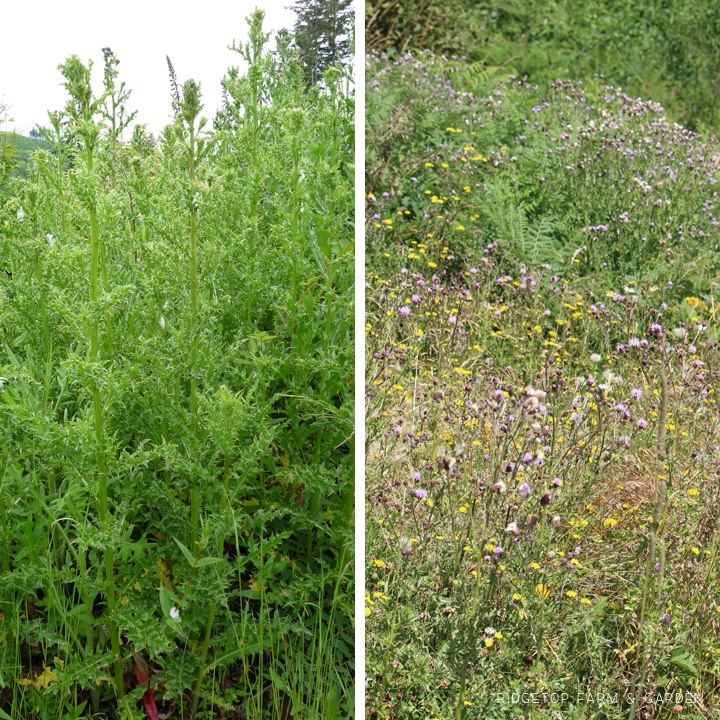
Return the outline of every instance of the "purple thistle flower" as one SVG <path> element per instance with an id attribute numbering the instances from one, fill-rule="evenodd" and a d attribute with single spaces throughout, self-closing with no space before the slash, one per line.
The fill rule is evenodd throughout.
<path id="1" fill-rule="evenodd" d="M 637 424 L 638 428 L 642 429 L 642 430 L 646 429 L 648 425 L 646 420 L 644 418 L 640 418 L 639 420 L 638 418 Z"/>
<path id="2" fill-rule="evenodd" d="M 402 306 L 404 307 L 400 308 L 399 313 L 404 316 L 408 317 L 411 313 L 410 309 L 406 306 Z"/>
<path id="3" fill-rule="evenodd" d="M 528 483 L 523 483 L 523 484 L 520 489 L 520 494 L 522 498 L 526 498 L 530 495 L 531 489 Z"/>
<path id="4" fill-rule="evenodd" d="M 428 494 L 426 490 L 424 489 L 419 488 L 411 491 L 411 494 L 415 496 L 418 499 L 423 499 L 427 498 Z M 415 474 L 419 476 L 419 473 Z"/>

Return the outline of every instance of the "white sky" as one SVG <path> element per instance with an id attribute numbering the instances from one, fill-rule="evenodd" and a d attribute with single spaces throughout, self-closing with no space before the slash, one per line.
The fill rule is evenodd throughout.
<path id="1" fill-rule="evenodd" d="M 132 92 L 127 104 L 128 111 L 139 110 L 133 123 L 145 123 L 156 138 L 172 116 L 169 75 L 165 56 L 169 54 L 180 85 L 191 77 L 201 83 L 205 116 L 211 121 L 221 102 L 221 80 L 229 67 L 246 68 L 242 55 L 227 48 L 248 40 L 249 27 L 245 19 L 257 6 L 265 11 L 264 32 L 293 28 L 297 16 L 283 6 L 294 6 L 294 0 L 205 0 L 198 2 L 166 2 L 155 0 L 124 0 L 120 3 L 83 0 L 37 0 L 27 4 L 16 2 L 1 3 L 0 22 L 2 26 L 2 58 L 0 62 L 0 101 L 11 106 L 8 112 L 13 124 L 0 117 L 0 128 L 26 135 L 37 124 L 49 126 L 47 111 L 63 109 L 68 98 L 58 66 L 75 53 L 84 64 L 93 59 L 92 83 L 97 96 L 102 92 L 103 47 L 110 47 L 119 61 L 117 82 L 123 81 Z M 265 48 L 275 49 L 274 31 Z"/>

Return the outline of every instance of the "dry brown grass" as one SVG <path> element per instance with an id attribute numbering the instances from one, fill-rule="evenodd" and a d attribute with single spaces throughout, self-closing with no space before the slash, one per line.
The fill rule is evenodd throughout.
<path id="1" fill-rule="evenodd" d="M 619 513 L 625 508 L 641 508 L 654 505 L 657 499 L 659 476 L 662 472 L 662 464 L 658 461 L 654 449 L 638 448 L 634 454 L 630 455 L 624 465 L 613 467 L 610 473 L 600 485 L 600 492 L 594 500 L 594 504 L 605 509 L 607 515 L 612 516 L 615 512 Z"/>

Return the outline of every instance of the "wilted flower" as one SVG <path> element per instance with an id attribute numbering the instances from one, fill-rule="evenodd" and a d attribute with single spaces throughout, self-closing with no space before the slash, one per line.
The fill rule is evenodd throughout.
<path id="1" fill-rule="evenodd" d="M 601 355 L 597 353 L 592 353 L 590 356 L 590 361 L 594 363 L 599 363 L 602 359 Z"/>
<path id="2" fill-rule="evenodd" d="M 506 491 L 506 486 L 504 482 L 503 481 L 499 481 L 490 486 L 490 491 L 492 492 L 503 493 Z"/>
<path id="3" fill-rule="evenodd" d="M 519 528 L 516 522 L 510 522 L 505 529 L 505 532 L 511 532 L 516 538 L 520 533 Z"/>
<path id="4" fill-rule="evenodd" d="M 552 499 L 552 495 L 549 491 L 545 491 L 541 497 L 540 502 L 540 506 L 545 506 L 549 505 Z"/>

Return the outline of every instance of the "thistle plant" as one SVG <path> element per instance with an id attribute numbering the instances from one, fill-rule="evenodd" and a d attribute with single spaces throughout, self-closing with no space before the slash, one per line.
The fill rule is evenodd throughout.
<path id="1" fill-rule="evenodd" d="M 122 133 L 130 124 L 137 115 L 137 111 L 127 112 L 126 103 L 130 96 L 130 90 L 126 89 L 125 81 L 117 83 L 118 73 L 117 67 L 120 61 L 109 47 L 102 48 L 104 59 L 104 73 L 103 77 L 105 101 L 102 108 L 102 115 L 110 123 L 111 185 L 114 190 L 116 183 L 116 173 L 118 169 L 118 164 L 123 159 L 117 157 L 119 145 L 118 139 L 122 137 Z"/>
<path id="2" fill-rule="evenodd" d="M 199 136 L 208 120 L 201 117 L 196 127 L 196 121 L 202 109 L 200 84 L 191 79 L 182 86 L 182 96 L 179 107 L 179 116 L 182 126 L 177 126 L 181 133 L 187 176 L 187 184 L 184 189 L 190 224 L 190 324 L 191 346 L 191 415 L 195 427 L 197 422 L 198 402 L 198 316 L 199 312 L 198 289 L 198 215 L 201 199 L 201 187 L 196 178 L 196 167 L 205 154 L 205 139 Z"/>
<path id="3" fill-rule="evenodd" d="M 97 193 L 98 179 L 94 167 L 94 158 L 101 129 L 93 118 L 100 108 L 102 99 L 93 99 L 90 83 L 91 62 L 86 68 L 74 54 L 59 68 L 66 79 L 65 86 L 71 98 L 67 106 L 67 113 L 73 120 L 82 143 L 81 150 L 82 168 L 72 174 L 78 193 L 87 207 L 90 218 L 91 267 L 90 274 L 90 323 L 88 359 L 93 365 L 103 362 L 100 355 L 98 309 L 99 287 L 100 231 L 98 223 Z M 99 501 L 99 520 L 102 528 L 108 528 L 111 522 L 108 510 L 106 440 L 103 418 L 103 408 L 100 390 L 97 379 L 93 376 L 90 381 L 95 425 L 97 466 L 97 482 Z M 112 645 L 116 692 L 119 699 L 124 697 L 123 663 L 120 648 L 117 623 L 114 616 L 116 606 L 113 549 L 109 546 L 104 552 L 105 591 L 109 616 L 107 621 Z"/>

